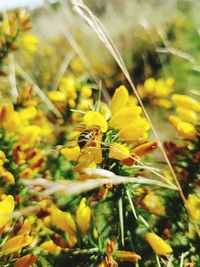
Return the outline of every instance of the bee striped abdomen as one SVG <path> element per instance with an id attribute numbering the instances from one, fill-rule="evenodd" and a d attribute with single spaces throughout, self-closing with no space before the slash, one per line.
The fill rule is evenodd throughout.
<path id="1" fill-rule="evenodd" d="M 81 132 L 79 136 L 77 141 L 80 148 L 80 149 L 85 147 L 88 143 L 89 142 L 93 140 L 94 140 L 94 138 L 95 134 L 93 130 L 85 130 Z"/>

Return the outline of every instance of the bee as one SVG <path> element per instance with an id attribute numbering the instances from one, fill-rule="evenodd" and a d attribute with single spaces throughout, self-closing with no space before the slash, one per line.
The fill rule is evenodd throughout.
<path id="1" fill-rule="evenodd" d="M 98 127 L 94 127 L 92 128 L 87 128 L 80 132 L 80 134 L 77 139 L 77 143 L 79 147 L 81 150 L 90 147 L 95 147 L 97 144 L 97 142 L 101 133 L 99 128 Z"/>

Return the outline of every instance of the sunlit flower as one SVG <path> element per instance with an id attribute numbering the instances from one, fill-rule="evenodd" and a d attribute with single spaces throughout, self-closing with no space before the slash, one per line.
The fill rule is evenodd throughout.
<path id="1" fill-rule="evenodd" d="M 189 122 L 193 124 L 197 123 L 199 118 L 198 117 L 197 113 L 196 113 L 188 108 L 186 109 L 178 106 L 176 109 L 176 112 L 179 117 L 183 120 Z"/>
<path id="2" fill-rule="evenodd" d="M 175 80 L 171 77 L 170 77 L 165 80 L 161 79 L 159 79 L 157 80 L 153 78 L 150 78 L 146 79 L 143 85 L 138 85 L 137 89 L 141 97 L 149 101 L 153 105 L 169 109 L 172 105 L 169 99 L 167 99 L 173 90 Z"/>
<path id="3" fill-rule="evenodd" d="M 38 259 L 37 256 L 36 256 L 32 254 L 28 254 L 26 255 L 21 257 L 17 260 L 15 261 L 14 266 L 15 267 L 27 267 L 32 265 L 37 262 Z"/>
<path id="4" fill-rule="evenodd" d="M 72 235 L 76 235 L 76 226 L 74 221 L 70 213 L 68 212 L 64 212 L 60 210 L 57 208 L 53 208 L 53 210 L 51 214 L 51 224 L 55 226 L 63 231 L 68 233 Z"/>
<path id="5" fill-rule="evenodd" d="M 191 194 L 188 196 L 187 203 L 191 211 L 193 218 L 198 221 L 200 220 L 200 199 L 197 195 L 193 194 Z"/>
<path id="6" fill-rule="evenodd" d="M 200 103 L 198 101 L 191 97 L 185 95 L 175 94 L 172 97 L 172 101 L 173 101 L 175 105 L 186 109 L 192 110 L 196 112 L 200 112 Z"/>
<path id="7" fill-rule="evenodd" d="M 41 248 L 47 251 L 51 254 L 57 254 L 61 251 L 61 247 L 57 246 L 52 240 L 47 241 L 43 242 L 40 246 Z"/>
<path id="8" fill-rule="evenodd" d="M 113 115 L 110 121 L 110 126 L 113 128 L 123 128 L 123 127 L 133 123 L 136 120 L 140 118 L 139 116 L 141 112 L 142 111 L 140 107 L 136 106 L 132 106 L 134 107 L 126 107 L 121 109 L 117 112 L 116 112 L 114 116 Z"/>
<path id="9" fill-rule="evenodd" d="M 100 128 L 100 129 L 103 133 L 107 131 L 107 126 L 108 128 L 107 122 L 103 116 L 99 113 L 95 111 L 88 111 L 85 115 L 83 119 L 83 121 L 87 128 L 88 127 L 92 127 L 96 126 Z"/>
<path id="10" fill-rule="evenodd" d="M 5 199 L 0 202 L 0 228 L 4 227 L 11 219 L 12 217 L 12 213 L 14 210 L 15 205 L 13 196 L 12 195 L 8 195 Z"/>
<path id="11" fill-rule="evenodd" d="M 17 235 L 13 237 L 10 239 L 8 239 L 2 247 L 1 250 L 4 255 L 6 255 L 11 253 L 16 252 L 29 245 L 30 245 L 33 240 L 34 239 L 30 236 L 25 234 L 26 235 Z"/>
<path id="12" fill-rule="evenodd" d="M 37 37 L 33 35 L 27 34 L 25 34 L 21 36 L 20 43 L 23 47 L 25 49 L 30 53 L 32 53 L 36 52 L 37 48 L 38 41 L 39 43 L 38 37 Z"/>
<path id="13" fill-rule="evenodd" d="M 0 117 L 0 121 L 4 129 L 8 132 L 13 132 L 17 130 L 17 129 L 20 125 L 20 120 L 18 112 L 14 111 L 14 108 L 12 104 L 6 104 L 1 108 Z"/>
<path id="14" fill-rule="evenodd" d="M 109 151 L 109 158 L 113 158 L 119 160 L 123 160 L 129 157 L 129 152 L 128 148 L 123 145 L 122 145 L 118 143 L 112 143 L 110 148 Z"/>
<path id="15" fill-rule="evenodd" d="M 121 109 L 125 107 L 126 107 L 127 104 L 129 99 L 129 95 L 128 90 L 124 87 L 126 86 L 119 86 L 121 87 L 117 88 L 113 96 L 110 104 L 110 108 L 113 115 Z"/>
<path id="16" fill-rule="evenodd" d="M 190 140 L 194 140 L 196 137 L 196 130 L 193 124 L 192 124 L 188 122 L 182 121 L 180 118 L 173 115 L 172 114 L 169 118 L 170 121 L 176 129 L 181 136 L 186 139 Z"/>
<path id="17" fill-rule="evenodd" d="M 64 148 L 61 150 L 61 154 L 69 161 L 76 161 L 80 158 L 81 154 L 81 152 L 79 146 L 74 146 L 76 147 L 68 148 Z"/>
<path id="18" fill-rule="evenodd" d="M 146 131 L 147 131 L 151 128 L 146 120 L 147 119 L 139 118 L 141 119 L 137 119 L 129 125 L 124 127 L 119 131 L 119 135 L 121 139 L 126 141 L 128 142 L 132 142 L 140 139 L 141 138 L 145 139 L 146 135 Z"/>
<path id="19" fill-rule="evenodd" d="M 87 206 L 86 202 L 86 198 L 82 198 L 81 202 L 79 204 L 78 208 L 76 212 L 76 220 L 77 224 L 79 227 L 82 233 L 85 234 L 87 233 L 90 227 L 91 215 L 91 210 L 89 206 Z"/>
<path id="20" fill-rule="evenodd" d="M 87 85 L 85 85 L 81 87 L 80 92 L 80 99 L 86 99 L 90 97 L 91 97 L 92 93 L 92 89 Z"/>
<path id="21" fill-rule="evenodd" d="M 160 215 L 164 215 L 165 213 L 165 208 L 162 203 L 160 198 L 161 197 L 157 196 L 153 191 L 149 193 L 144 197 L 143 202 L 143 203 L 148 210 L 150 212 Z"/>
<path id="22" fill-rule="evenodd" d="M 166 255 L 172 253 L 173 251 L 170 245 L 166 243 L 163 239 L 154 233 L 149 232 L 145 234 L 145 238 L 156 254 L 161 255 Z"/>
<path id="23" fill-rule="evenodd" d="M 127 142 L 133 142 L 137 140 L 137 141 L 141 139 L 145 139 L 147 134 L 146 133 L 149 129 L 150 128 L 145 118 L 142 118 L 141 115 L 142 109 L 138 106 L 134 106 L 136 105 L 130 106 L 130 104 L 127 108 L 129 97 L 128 91 L 124 86 L 120 86 L 115 92 L 112 98 L 111 103 L 112 116 L 109 123 L 110 127 L 119 129 L 119 137 L 123 140 Z"/>

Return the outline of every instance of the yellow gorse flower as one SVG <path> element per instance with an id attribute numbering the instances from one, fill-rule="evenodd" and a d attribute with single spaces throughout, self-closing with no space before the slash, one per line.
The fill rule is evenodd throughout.
<path id="1" fill-rule="evenodd" d="M 197 123 L 199 118 L 197 114 L 198 113 L 196 113 L 192 110 L 177 106 L 179 107 L 176 108 L 176 112 L 179 117 L 183 120 L 193 124 L 196 124 Z"/>
<path id="2" fill-rule="evenodd" d="M 83 119 L 83 121 L 87 128 L 88 127 L 92 127 L 96 126 L 99 127 L 102 133 L 106 132 L 107 130 L 108 125 L 106 120 L 103 115 L 98 112 L 94 111 L 88 111 L 85 115 Z"/>
<path id="3" fill-rule="evenodd" d="M 112 143 L 110 148 L 109 151 L 109 158 L 111 158 L 119 160 L 123 160 L 129 157 L 129 152 L 128 148 L 123 145 L 122 145 L 118 143 Z"/>
<path id="4" fill-rule="evenodd" d="M 190 124 L 192 123 L 182 121 L 179 117 L 172 115 L 169 118 L 169 120 L 181 136 L 186 139 L 190 140 L 194 140 L 196 137 L 196 130 L 193 124 Z"/>
<path id="5" fill-rule="evenodd" d="M 176 107 L 176 112 L 178 116 L 170 115 L 169 119 L 172 124 L 183 138 L 188 140 L 192 140 L 196 139 L 197 135 L 195 125 L 199 122 L 200 102 L 186 95 L 174 94 L 172 97 L 172 101 L 173 101 Z"/>
<path id="6" fill-rule="evenodd" d="M 117 112 L 116 112 L 114 116 L 113 115 L 110 121 L 110 126 L 113 128 L 121 128 L 128 125 L 129 124 L 133 123 L 133 120 L 141 118 L 139 116 L 141 112 L 142 111 L 140 107 L 136 106 L 132 106 L 134 107 L 125 107 L 121 109 Z"/>
<path id="7" fill-rule="evenodd" d="M 0 121 L 3 127 L 7 132 L 11 132 L 11 133 L 17 130 L 20 125 L 20 118 L 18 112 L 14 111 L 14 108 L 12 104 L 4 104 L 6 105 L 2 106 L 0 114 Z"/>
<path id="8" fill-rule="evenodd" d="M 14 210 L 15 205 L 13 196 L 12 195 L 8 195 L 4 200 L 0 202 L 0 228 L 4 227 L 11 219 L 12 217 L 12 213 Z"/>
<path id="9" fill-rule="evenodd" d="M 148 211 L 159 215 L 164 215 L 165 213 L 165 208 L 162 203 L 160 198 L 161 197 L 157 196 L 153 191 L 149 193 L 144 197 L 143 201 L 143 205 L 144 204 Z"/>
<path id="10" fill-rule="evenodd" d="M 200 197 L 198 197 L 198 196 L 194 194 L 190 194 L 188 197 L 187 202 L 188 205 L 192 214 L 194 219 L 198 221 L 200 220 Z"/>
<path id="11" fill-rule="evenodd" d="M 29 245 L 30 245 L 33 240 L 34 239 L 30 236 L 25 234 L 26 235 L 18 235 L 7 240 L 3 246 L 2 245 L 1 252 L 5 255 L 9 254 L 15 252 L 16 252 Z"/>
<path id="12" fill-rule="evenodd" d="M 32 53 L 36 52 L 37 48 L 38 41 L 39 43 L 38 37 L 37 37 L 33 35 L 27 34 L 23 34 L 21 38 L 20 43 L 24 48 L 25 49 L 29 52 Z"/>
<path id="13" fill-rule="evenodd" d="M 146 79 L 143 85 L 139 85 L 137 88 L 139 93 L 142 98 L 145 98 L 149 100 L 151 104 L 153 104 L 157 106 L 165 108 L 169 108 L 171 107 L 171 103 L 167 98 L 173 90 L 174 82 L 175 82 L 173 78 L 171 77 L 168 78 L 164 80 L 162 79 L 155 80 L 154 78 L 150 78 Z"/>
<path id="14" fill-rule="evenodd" d="M 141 117 L 141 108 L 138 106 L 133 105 L 127 107 L 129 99 L 129 95 L 128 90 L 123 86 L 118 87 L 115 92 L 111 101 L 111 110 L 113 115 L 110 120 L 110 127 L 119 129 L 119 137 L 123 140 L 129 142 L 133 142 L 140 139 L 145 139 L 147 133 L 146 133 L 149 129 L 150 128 L 148 123 L 146 119 Z"/>
<path id="15" fill-rule="evenodd" d="M 191 97 L 185 95 L 175 94 L 172 97 L 172 101 L 173 101 L 175 105 L 186 109 L 192 110 L 196 112 L 200 112 L 200 103 L 198 101 Z"/>
<path id="16" fill-rule="evenodd" d="M 68 148 L 64 148 L 61 150 L 61 154 L 69 161 L 76 161 L 80 158 L 81 152 L 79 146 L 74 146 L 76 147 Z"/>
<path id="17" fill-rule="evenodd" d="M 57 246 L 52 240 L 47 241 L 43 242 L 40 246 L 41 248 L 47 251 L 51 254 L 57 254 L 61 251 L 61 247 Z"/>
<path id="18" fill-rule="evenodd" d="M 164 255 L 162 256 L 169 254 L 173 252 L 173 251 L 170 245 L 166 243 L 163 239 L 154 233 L 148 232 L 145 234 L 145 238 L 156 254 L 160 255 Z"/>
<path id="19" fill-rule="evenodd" d="M 74 221 L 70 213 L 68 212 L 64 212 L 55 207 L 54 207 L 50 217 L 51 219 L 51 224 L 55 226 L 65 232 L 66 232 L 71 235 L 76 235 L 76 226 Z"/>
<path id="20" fill-rule="evenodd" d="M 113 96 L 110 104 L 110 108 L 113 115 L 121 109 L 125 107 L 126 107 L 127 104 L 129 99 L 129 95 L 128 90 L 124 87 L 126 86 L 119 86 L 121 87 L 117 88 Z"/>
<path id="21" fill-rule="evenodd" d="M 86 234 L 88 231 L 90 227 L 91 215 L 92 215 L 91 210 L 89 206 L 87 206 L 86 202 L 86 198 L 82 198 L 81 202 L 79 204 L 78 208 L 76 212 L 76 220 L 77 224 L 79 227 L 82 233 L 82 234 Z"/>
<path id="22" fill-rule="evenodd" d="M 31 254 L 28 254 L 24 256 L 19 258 L 14 264 L 14 267 L 27 267 L 32 265 L 37 262 L 37 258 L 36 256 Z"/>

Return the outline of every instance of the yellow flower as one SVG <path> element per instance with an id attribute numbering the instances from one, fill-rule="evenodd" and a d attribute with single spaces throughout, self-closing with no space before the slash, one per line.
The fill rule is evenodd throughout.
<path id="1" fill-rule="evenodd" d="M 170 245 L 166 243 L 163 239 L 154 233 L 148 232 L 145 234 L 145 238 L 156 254 L 160 255 L 164 255 L 162 256 L 169 254 L 173 252 L 173 251 Z"/>
<path id="2" fill-rule="evenodd" d="M 175 81 L 176 80 L 172 77 L 168 77 L 165 81 L 167 86 L 172 87 L 174 85 Z"/>
<path id="3" fill-rule="evenodd" d="M 144 137 L 147 130 L 149 130 L 150 127 L 146 119 L 142 118 L 138 118 L 131 124 L 124 127 L 119 131 L 119 135 L 121 139 L 126 141 L 129 142 L 139 140 L 139 139 Z"/>
<path id="4" fill-rule="evenodd" d="M 169 118 L 169 120 L 176 129 L 177 125 L 181 122 L 181 119 L 178 117 L 173 115 L 170 115 Z"/>
<path id="5" fill-rule="evenodd" d="M 79 146 L 74 146 L 76 147 L 69 148 L 65 148 L 61 150 L 61 154 L 69 161 L 76 161 L 80 158 L 81 152 Z"/>
<path id="6" fill-rule="evenodd" d="M 51 215 L 51 224 L 55 226 L 63 231 L 68 233 L 72 235 L 76 235 L 76 226 L 74 221 L 70 213 L 68 212 L 64 212 L 55 207 L 52 212 Z"/>
<path id="7" fill-rule="evenodd" d="M 167 86 L 164 80 L 160 79 L 158 80 L 157 80 L 155 88 L 155 95 L 156 97 L 161 98 L 167 97 L 169 93 L 171 88 Z"/>
<path id="8" fill-rule="evenodd" d="M 151 141 L 147 142 L 138 146 L 133 149 L 132 153 L 135 154 L 140 157 L 150 152 L 151 152 L 158 147 L 158 143 L 154 141 Z"/>
<path id="9" fill-rule="evenodd" d="M 55 244 L 54 243 L 52 240 L 47 241 L 43 242 L 40 246 L 41 248 L 47 251 L 51 254 L 57 254 L 61 251 L 61 247 L 60 247 Z"/>
<path id="10" fill-rule="evenodd" d="M 185 95 L 175 94 L 172 97 L 172 101 L 173 101 L 175 105 L 183 108 L 192 110 L 196 112 L 200 112 L 200 103 L 196 100 L 191 97 Z"/>
<path id="11" fill-rule="evenodd" d="M 188 196 L 187 203 L 195 220 L 199 221 L 200 219 L 200 199 L 197 195 L 193 194 L 191 194 Z"/>
<path id="12" fill-rule="evenodd" d="M 160 215 L 164 215 L 165 213 L 165 208 L 161 202 L 159 197 L 157 195 L 156 196 L 154 192 L 152 192 L 148 193 L 145 197 L 144 196 L 143 203 L 148 210 L 149 211 L 156 214 Z"/>
<path id="13" fill-rule="evenodd" d="M 17 251 L 22 249 L 22 248 L 27 246 L 32 243 L 33 238 L 31 236 L 27 235 L 17 235 L 6 241 L 6 243 L 2 246 L 1 250 L 4 255 L 6 255 Z"/>
<path id="14" fill-rule="evenodd" d="M 130 97 L 129 95 L 128 106 L 137 106 L 138 102 L 137 98 L 136 97 L 131 95 Z"/>
<path id="15" fill-rule="evenodd" d="M 189 140 L 194 140 L 196 137 L 196 130 L 194 126 L 190 123 L 186 122 L 180 122 L 179 124 L 178 122 L 177 129 L 177 130 L 182 137 Z"/>
<path id="16" fill-rule="evenodd" d="M 78 208 L 76 212 L 76 220 L 77 224 L 79 227 L 82 233 L 82 234 L 86 234 L 88 231 L 90 227 L 91 214 L 91 210 L 89 206 L 86 205 L 86 198 L 82 198 L 81 202 L 79 204 Z"/>
<path id="17" fill-rule="evenodd" d="M 33 170 L 32 169 L 27 167 L 27 168 L 24 169 L 20 172 L 19 177 L 23 179 L 32 179 L 34 174 Z"/>
<path id="18" fill-rule="evenodd" d="M 99 113 L 95 111 L 88 111 L 85 115 L 83 119 L 84 124 L 88 127 L 96 126 L 100 128 L 100 129 L 103 133 L 107 131 L 107 126 L 108 128 L 107 122 L 103 116 Z"/>
<path id="19" fill-rule="evenodd" d="M 66 99 L 66 94 L 60 91 L 56 90 L 53 90 L 49 92 L 48 95 L 48 96 L 50 99 L 51 100 L 54 102 L 65 102 L 67 98 Z"/>
<path id="20" fill-rule="evenodd" d="M 60 81 L 59 90 L 65 94 L 68 98 L 71 98 L 76 99 L 77 97 L 76 89 L 76 85 L 74 77 L 71 75 L 66 76 L 68 77 L 62 77 Z"/>
<path id="21" fill-rule="evenodd" d="M 142 111 L 140 107 L 138 106 L 134 106 L 136 107 L 126 107 L 121 109 L 117 112 L 114 115 L 111 119 L 110 122 L 110 126 L 113 128 L 121 128 L 130 124 L 136 119 L 137 119 L 141 112 Z"/>
<path id="22" fill-rule="evenodd" d="M 83 73 L 85 69 L 85 67 L 83 63 L 79 57 L 74 57 L 71 62 L 70 65 L 70 66 L 74 72 L 79 73 Z"/>
<path id="23" fill-rule="evenodd" d="M 0 116 L 1 122 L 4 122 L 8 120 L 10 115 L 14 112 L 14 108 L 12 104 L 11 103 L 7 103 L 5 104 L 1 107 L 1 111 Z"/>
<path id="24" fill-rule="evenodd" d="M 154 93 L 156 85 L 156 80 L 153 78 L 149 78 L 145 80 L 144 85 L 144 89 L 146 93 L 147 91 L 147 95 L 148 94 Z"/>
<path id="25" fill-rule="evenodd" d="M 153 104 L 157 105 L 156 106 L 168 109 L 172 107 L 172 103 L 167 99 L 163 98 L 160 98 L 153 100 Z"/>
<path id="26" fill-rule="evenodd" d="M 28 254 L 24 256 L 19 258 L 14 264 L 14 267 L 28 267 L 32 265 L 37 262 L 37 258 L 36 256 L 31 254 Z"/>
<path id="27" fill-rule="evenodd" d="M 0 165 L 3 165 L 4 164 L 6 160 L 6 156 L 4 152 L 1 150 L 0 151 Z"/>
<path id="28" fill-rule="evenodd" d="M 19 142 L 27 147 L 31 147 L 36 144 L 37 144 L 38 140 L 40 140 L 40 139 L 42 135 L 42 128 L 36 125 L 27 125 L 29 126 L 22 127 L 19 132 L 20 132 L 20 138 Z"/>
<path id="29" fill-rule="evenodd" d="M 0 120 L 4 128 L 7 132 L 14 132 L 20 125 L 20 120 L 18 112 L 14 111 L 14 108 L 12 104 L 6 104 L 1 108 L 0 119 Z"/>
<path id="30" fill-rule="evenodd" d="M 28 34 L 23 34 L 21 38 L 20 43 L 28 52 L 33 53 L 37 50 L 38 38 L 36 36 Z"/>
<path id="31" fill-rule="evenodd" d="M 107 265 L 106 261 L 102 261 L 99 265 L 98 263 L 98 267 L 107 267 Z"/>
<path id="32" fill-rule="evenodd" d="M 29 221 L 31 220 L 25 219 L 21 228 L 19 232 L 17 233 L 20 234 L 29 234 L 31 230 L 32 226 L 32 223 Z"/>
<path id="33" fill-rule="evenodd" d="M 36 116 L 37 112 L 36 108 L 32 106 L 22 109 L 18 112 L 20 121 L 23 123 L 29 122 L 27 121 L 31 119 L 32 119 Z"/>
<path id="34" fill-rule="evenodd" d="M 87 85 L 84 85 L 80 90 L 80 98 L 82 99 L 86 99 L 90 97 L 91 97 L 92 93 L 92 89 Z"/>
<path id="35" fill-rule="evenodd" d="M 118 143 L 112 143 L 110 148 L 109 151 L 109 158 L 113 158 L 119 160 L 123 160 L 129 157 L 129 152 L 128 148 L 123 145 L 122 145 Z"/>
<path id="36" fill-rule="evenodd" d="M 11 184 L 15 184 L 15 179 L 12 173 L 8 171 L 7 171 L 4 169 L 3 169 L 0 174 L 1 178 L 5 181 L 4 182 Z"/>
<path id="37" fill-rule="evenodd" d="M 176 112 L 181 119 L 185 121 L 189 122 L 193 124 L 197 123 L 199 118 L 197 114 L 188 107 L 186 110 L 186 108 L 178 107 L 176 108 Z"/>
<path id="38" fill-rule="evenodd" d="M 0 202 L 0 228 L 4 227 L 10 220 L 12 217 L 12 213 L 14 210 L 15 202 L 14 204 L 14 199 L 12 195 L 8 195 L 4 200 Z"/>
<path id="39" fill-rule="evenodd" d="M 193 124 L 190 124 L 192 123 L 182 121 L 179 117 L 172 115 L 169 118 L 169 120 L 176 129 L 180 135 L 184 138 L 188 140 L 194 140 L 196 137 L 196 130 Z"/>
<path id="40" fill-rule="evenodd" d="M 111 111 L 113 115 L 121 109 L 125 107 L 126 107 L 127 104 L 129 99 L 129 95 L 128 90 L 124 87 L 126 86 L 120 86 L 120 87 L 116 89 L 111 101 L 110 106 Z"/>

